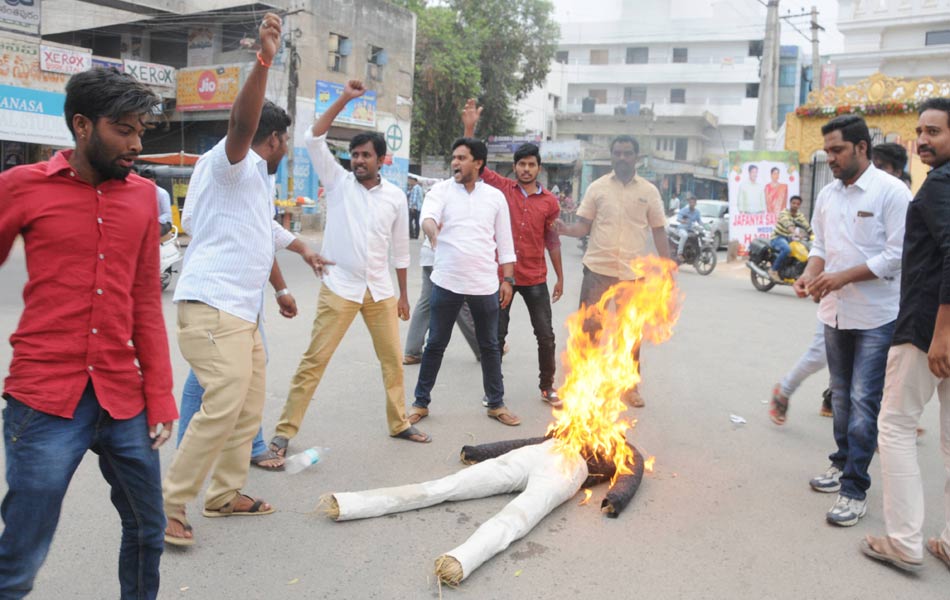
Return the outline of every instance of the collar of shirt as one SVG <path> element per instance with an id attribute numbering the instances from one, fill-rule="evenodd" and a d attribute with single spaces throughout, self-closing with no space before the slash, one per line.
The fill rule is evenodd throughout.
<path id="1" fill-rule="evenodd" d="M 878 170 L 870 162 L 868 166 L 855 182 L 850 185 L 846 185 L 841 179 L 835 179 L 835 186 L 838 191 L 842 191 L 854 187 L 866 192 L 877 174 L 873 172 Z"/>
<path id="2" fill-rule="evenodd" d="M 524 187 L 519 184 L 516 184 L 518 188 L 525 197 L 542 195 L 544 192 L 544 190 L 540 183 L 536 184 L 537 189 L 535 193 L 530 194 L 526 191 Z"/>

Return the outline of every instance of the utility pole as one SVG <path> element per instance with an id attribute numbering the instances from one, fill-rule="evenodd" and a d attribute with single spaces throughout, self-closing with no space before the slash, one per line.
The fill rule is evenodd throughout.
<path id="1" fill-rule="evenodd" d="M 817 22 L 818 11 L 816 6 L 811 6 L 811 23 L 812 63 L 812 91 L 818 91 L 821 87 L 821 62 L 819 50 L 818 30 L 825 30 Z"/>
<path id="2" fill-rule="evenodd" d="M 775 92 L 776 66 L 777 62 L 778 12 L 779 0 L 768 0 L 768 6 L 765 39 L 763 45 L 763 56 L 760 63 L 760 78 L 758 104 L 754 141 L 754 149 L 759 150 L 765 150 L 767 139 L 775 126 L 772 117 L 776 97 Z"/>
<path id="3" fill-rule="evenodd" d="M 288 13 L 286 17 L 286 23 L 287 39 L 286 44 L 288 52 L 288 85 L 287 112 L 291 119 L 291 126 L 288 130 L 288 145 L 289 151 L 287 159 L 287 199 L 294 199 L 294 128 L 296 124 L 296 99 L 299 81 L 298 76 L 299 56 L 296 49 L 296 33 L 291 23 L 291 17 L 296 13 Z"/>

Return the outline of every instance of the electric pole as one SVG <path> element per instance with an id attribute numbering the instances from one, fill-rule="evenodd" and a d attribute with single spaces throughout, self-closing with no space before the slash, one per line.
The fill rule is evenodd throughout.
<path id="1" fill-rule="evenodd" d="M 812 63 L 812 91 L 818 91 L 821 87 L 821 61 L 819 51 L 818 31 L 825 29 L 819 25 L 817 20 L 818 12 L 816 6 L 811 6 L 811 23 Z"/>
<path id="2" fill-rule="evenodd" d="M 758 104 L 754 141 L 754 149 L 759 150 L 765 150 L 767 139 L 773 130 L 774 122 L 772 116 L 775 111 L 776 91 L 775 81 L 777 73 L 777 44 L 779 20 L 778 15 L 779 0 L 768 0 L 768 6 L 765 39 L 763 45 L 763 56 L 760 63 L 760 78 Z"/>
<path id="3" fill-rule="evenodd" d="M 295 41 L 296 33 L 291 24 L 291 17 L 296 13 L 288 13 L 286 20 L 287 29 L 288 73 L 288 85 L 287 112 L 291 119 L 291 126 L 288 130 L 288 146 L 289 150 L 287 158 L 287 199 L 294 199 L 294 128 L 296 124 L 296 99 L 299 81 L 298 77 L 299 55 L 297 54 Z"/>

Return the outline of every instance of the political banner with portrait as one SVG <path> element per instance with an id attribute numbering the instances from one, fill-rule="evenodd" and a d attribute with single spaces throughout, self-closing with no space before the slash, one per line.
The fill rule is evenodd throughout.
<path id="1" fill-rule="evenodd" d="M 737 241 L 739 254 L 746 254 L 749 245 L 754 238 L 770 238 L 779 214 L 788 208 L 790 198 L 800 194 L 800 172 L 797 152 L 757 151 L 729 152 L 730 162 L 728 186 L 730 224 L 729 233 L 730 241 Z"/>

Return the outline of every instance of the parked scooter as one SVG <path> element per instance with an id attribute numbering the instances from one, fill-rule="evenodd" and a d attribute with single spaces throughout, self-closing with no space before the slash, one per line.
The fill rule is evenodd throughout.
<path id="1" fill-rule="evenodd" d="M 183 255 L 178 240 L 178 227 L 172 226 L 170 233 L 171 237 L 160 244 L 160 273 L 162 290 L 168 289 L 174 273 L 180 270 L 176 268 L 183 259 Z"/>
<path id="2" fill-rule="evenodd" d="M 810 245 L 808 241 L 799 237 L 793 237 L 790 243 L 790 252 L 778 274 L 780 281 L 773 280 L 768 273 L 777 254 L 766 239 L 754 239 L 749 247 L 749 258 L 745 265 L 750 269 L 751 282 L 756 289 L 763 292 L 767 292 L 777 285 L 792 285 L 803 273 L 808 260 Z"/>
<path id="3" fill-rule="evenodd" d="M 714 238 L 702 224 L 694 224 L 686 233 L 682 229 L 672 226 L 667 227 L 667 233 L 671 252 L 678 264 L 691 264 L 700 275 L 708 275 L 712 273 L 717 263 L 717 258 Z M 674 255 L 678 245 L 679 237 L 684 234 L 688 236 L 684 247 L 682 260 Z"/>

